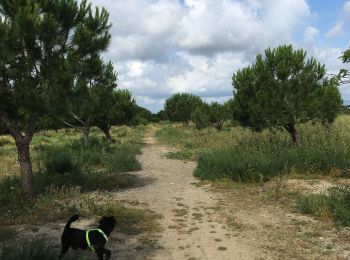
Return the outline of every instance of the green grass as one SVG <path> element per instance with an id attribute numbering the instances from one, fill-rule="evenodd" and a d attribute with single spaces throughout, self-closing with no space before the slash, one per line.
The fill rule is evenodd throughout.
<path id="1" fill-rule="evenodd" d="M 36 135 L 31 146 L 31 152 L 34 170 L 33 185 L 37 196 L 29 202 L 22 197 L 19 169 L 16 159 L 16 150 L 13 140 L 7 136 L 0 136 L 1 143 L 5 145 L 0 146 L 0 158 L 2 169 L 0 177 L 0 224 L 6 225 L 42 223 L 66 219 L 69 215 L 78 213 L 84 216 L 92 217 L 103 212 L 107 205 L 121 209 L 119 205 L 106 203 L 109 201 L 100 202 L 103 197 L 100 193 L 88 194 L 92 191 L 111 191 L 132 186 L 132 180 L 126 172 L 140 170 L 140 165 L 136 158 L 141 150 L 144 127 L 117 127 L 112 129 L 111 134 L 117 141 L 112 144 L 104 142 L 101 133 L 95 129 L 93 129 L 88 147 L 82 146 L 81 134 L 72 130 L 66 130 L 43 132 Z"/>
<path id="2" fill-rule="evenodd" d="M 350 186 L 337 186 L 329 189 L 327 194 L 319 194 L 305 195 L 300 197 L 297 201 L 296 210 L 301 213 L 314 215 L 318 217 L 322 217 L 329 216 L 333 218 L 337 224 L 345 226 L 350 226 Z"/>
<path id="3" fill-rule="evenodd" d="M 186 160 L 190 159 L 198 161 L 198 166 L 194 174 L 203 179 L 213 180 L 224 178 L 229 178 L 236 181 L 265 181 L 282 173 L 297 172 L 301 175 L 313 173 L 326 174 L 336 173 L 340 177 L 348 177 L 350 173 L 350 161 L 348 155 L 350 151 L 350 116 L 340 116 L 333 125 L 324 125 L 316 123 L 309 123 L 298 126 L 300 137 L 300 145 L 292 146 L 289 134 L 280 129 L 267 130 L 260 132 L 254 132 L 246 128 L 238 127 L 226 127 L 224 131 L 218 132 L 211 127 L 200 131 L 190 127 L 185 128 L 178 125 L 167 125 L 157 132 L 157 136 L 161 141 L 177 147 L 181 150 L 167 154 L 169 158 Z"/>

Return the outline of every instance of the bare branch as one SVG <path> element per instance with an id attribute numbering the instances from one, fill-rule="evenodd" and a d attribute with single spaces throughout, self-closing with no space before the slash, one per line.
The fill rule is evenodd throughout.
<path id="1" fill-rule="evenodd" d="M 71 112 L 71 115 L 78 121 L 83 125 L 87 124 L 86 123 L 78 117 L 75 113 Z"/>
<path id="2" fill-rule="evenodd" d="M 69 126 L 69 127 L 81 130 L 85 129 L 83 127 L 75 126 L 65 121 L 62 121 L 65 125 Z"/>

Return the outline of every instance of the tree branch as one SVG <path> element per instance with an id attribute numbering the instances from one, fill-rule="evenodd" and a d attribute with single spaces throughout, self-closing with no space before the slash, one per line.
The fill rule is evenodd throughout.
<path id="1" fill-rule="evenodd" d="M 75 114 L 72 112 L 71 111 L 71 115 L 79 122 L 84 126 L 86 123 L 82 120 Z"/>
<path id="2" fill-rule="evenodd" d="M 26 137 L 28 141 L 32 141 L 31 140 L 33 137 L 36 130 L 37 116 L 37 114 L 35 113 L 31 113 L 31 114 L 28 120 L 28 125 L 26 131 Z"/>
<path id="3" fill-rule="evenodd" d="M 62 121 L 63 123 L 68 126 L 72 128 L 79 129 L 79 130 L 83 130 L 83 127 L 75 126 L 63 120 Z"/>
<path id="4" fill-rule="evenodd" d="M 23 136 L 20 131 L 17 123 L 12 121 L 6 117 L 5 113 L 4 113 L 0 111 L 0 119 L 4 124 L 9 131 L 11 135 L 15 140 L 19 140 L 19 139 L 23 138 Z"/>

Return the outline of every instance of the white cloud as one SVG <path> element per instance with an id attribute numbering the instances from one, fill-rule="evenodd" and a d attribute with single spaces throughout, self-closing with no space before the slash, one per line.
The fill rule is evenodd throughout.
<path id="1" fill-rule="evenodd" d="M 331 38 L 335 38 L 341 36 L 343 33 L 343 23 L 341 22 L 339 22 L 335 24 L 333 28 L 327 32 L 325 36 L 330 39 Z"/>
<path id="2" fill-rule="evenodd" d="M 312 17 L 312 11 L 306 0 L 186 0 L 181 2 L 177 0 L 95 0 L 93 5 L 104 6 L 109 10 L 112 23 L 112 40 L 109 50 L 105 55 L 106 59 L 114 61 L 118 74 L 118 85 L 122 88 L 126 88 L 132 91 L 141 105 L 158 110 L 171 94 L 182 91 L 197 94 L 210 101 L 216 100 L 223 101 L 232 95 L 231 77 L 236 70 L 250 64 L 254 59 L 256 54 L 269 47 L 274 47 L 280 44 L 296 44 L 296 34 L 301 34 L 305 41 L 301 40 L 314 56 L 327 63 L 327 67 L 335 70 L 341 65 L 337 59 L 339 50 L 330 48 L 314 46 L 319 34 L 318 29 L 307 24 Z M 328 37 L 335 37 L 341 33 L 343 24 L 339 23 L 328 33 Z M 350 0 L 344 6 L 344 13 L 350 8 Z"/>
<path id="3" fill-rule="evenodd" d="M 304 32 L 304 41 L 307 43 L 312 43 L 316 40 L 319 35 L 319 30 L 316 28 L 311 26 L 307 26 Z"/>
<path id="4" fill-rule="evenodd" d="M 311 13 L 305 0 L 285 0 L 275 1 L 271 0 L 253 1 L 204 0 L 187 0 L 186 3 L 188 10 L 179 24 L 179 27 L 173 39 L 178 47 L 196 53 L 208 55 L 219 52 L 226 51 L 256 50 L 271 43 L 277 44 L 282 42 L 291 41 L 294 32 L 302 25 L 305 18 Z"/>
<path id="5" fill-rule="evenodd" d="M 313 48 L 309 50 L 309 54 L 317 59 L 321 63 L 326 65 L 326 70 L 327 68 L 328 73 L 334 74 L 338 73 L 340 68 L 344 67 L 344 65 L 339 57 L 341 56 L 343 50 L 339 49 L 340 48 L 324 47 L 313 47 Z"/>
<path id="6" fill-rule="evenodd" d="M 350 1 L 346 1 L 344 4 L 343 8 L 343 12 L 346 17 L 349 18 L 350 18 Z"/>

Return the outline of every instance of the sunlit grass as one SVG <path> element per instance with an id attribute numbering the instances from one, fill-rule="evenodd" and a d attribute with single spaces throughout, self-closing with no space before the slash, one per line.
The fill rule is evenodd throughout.
<path id="1" fill-rule="evenodd" d="M 314 172 L 325 174 L 337 171 L 339 176 L 349 176 L 350 162 L 349 158 L 350 150 L 350 117 L 343 115 L 338 118 L 334 124 L 324 125 L 317 123 L 309 123 L 297 126 L 300 136 L 300 143 L 296 146 L 292 146 L 289 134 L 281 129 L 271 129 L 260 132 L 255 132 L 249 129 L 240 127 L 227 127 L 219 133 L 215 129 L 209 128 L 199 131 L 192 127 L 185 128 L 178 125 L 169 125 L 162 128 L 157 134 L 158 138 L 162 141 L 180 148 L 179 151 L 168 154 L 168 158 L 198 160 L 198 167 L 194 175 L 206 179 L 229 178 L 240 181 L 257 181 L 266 180 L 283 172 L 285 173 L 291 170 L 299 172 Z"/>

